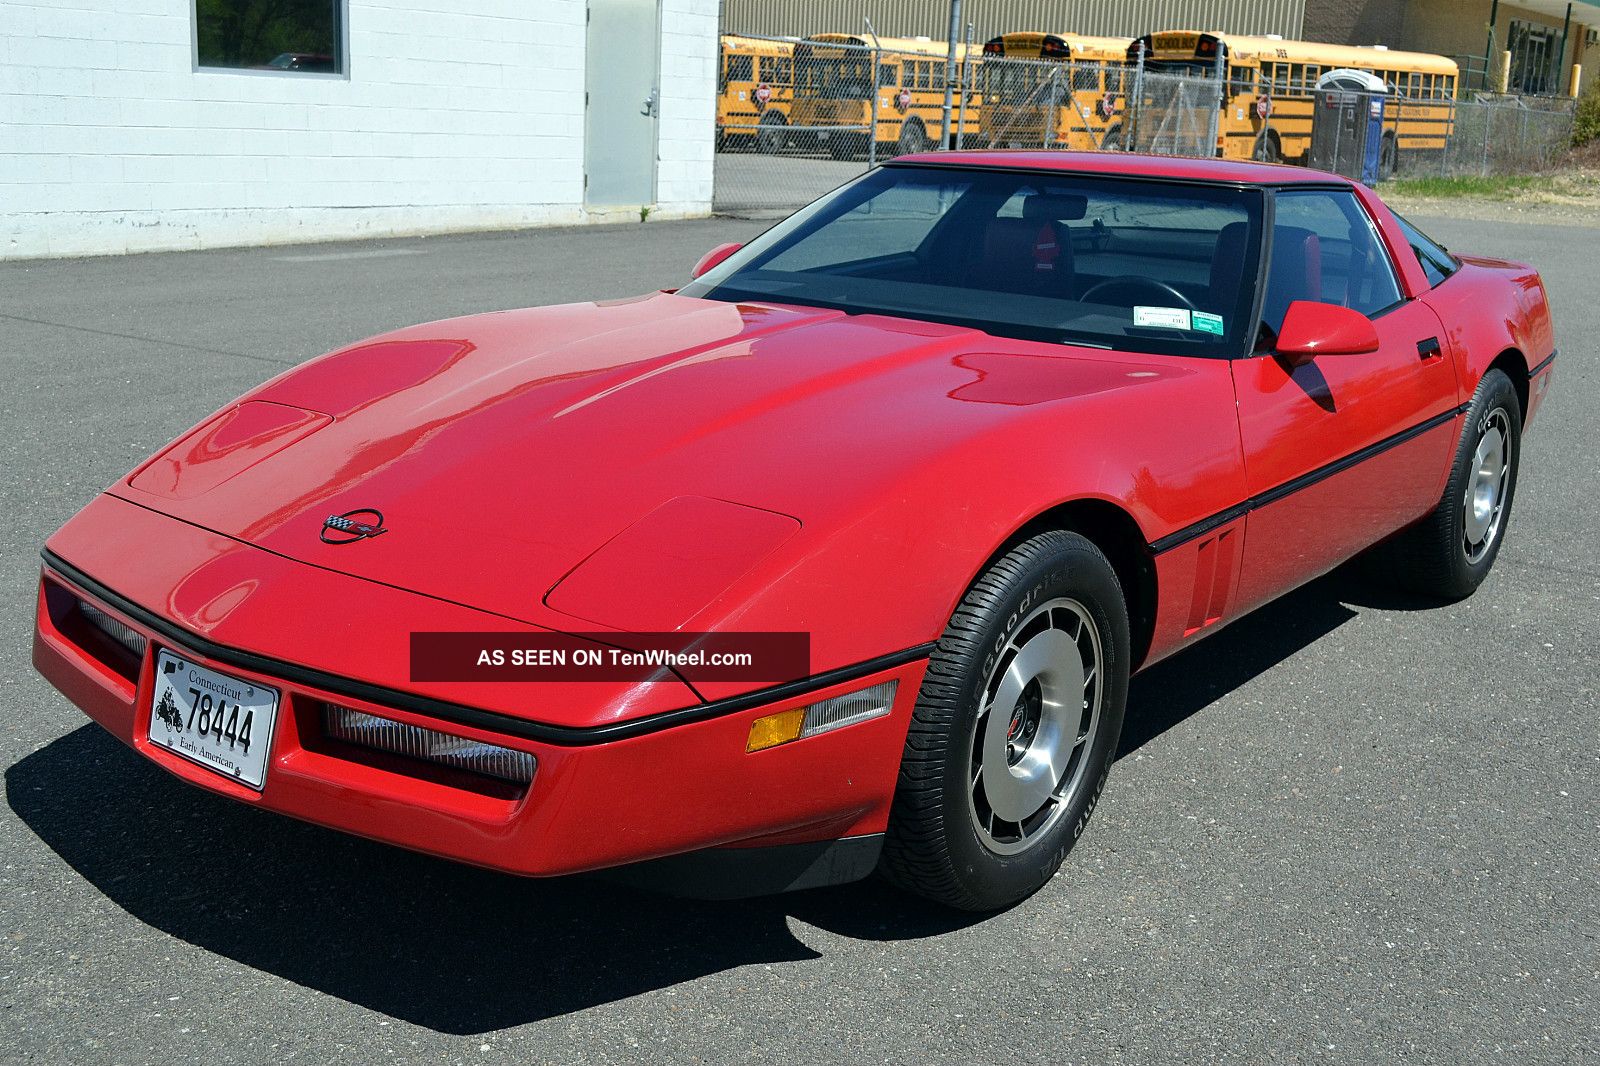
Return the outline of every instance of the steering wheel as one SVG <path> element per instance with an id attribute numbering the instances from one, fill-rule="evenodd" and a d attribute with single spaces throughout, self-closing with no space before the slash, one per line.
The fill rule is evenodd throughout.
<path id="1" fill-rule="evenodd" d="M 1084 292 L 1079 298 L 1081 302 L 1094 302 L 1093 297 L 1104 290 L 1141 290 L 1147 294 L 1156 294 L 1159 299 L 1171 298 L 1180 306 L 1192 311 L 1198 310 L 1191 300 L 1171 285 L 1151 278 L 1137 275 L 1123 275 L 1110 278 L 1097 283 Z"/>

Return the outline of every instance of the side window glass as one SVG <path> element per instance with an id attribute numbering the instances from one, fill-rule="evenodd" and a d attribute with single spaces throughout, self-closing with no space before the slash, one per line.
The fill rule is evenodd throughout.
<path id="1" fill-rule="evenodd" d="M 1343 305 L 1371 316 L 1397 305 L 1402 298 L 1394 268 L 1372 222 L 1351 192 L 1327 189 L 1286 190 L 1277 194 L 1272 249 L 1263 308 L 1263 325 L 1277 335 L 1289 305 L 1300 299 Z"/>
<path id="2" fill-rule="evenodd" d="M 1452 275 L 1458 268 L 1457 262 L 1444 247 L 1431 239 L 1406 220 L 1396 216 L 1406 239 L 1428 279 L 1430 287 L 1435 287 Z"/>

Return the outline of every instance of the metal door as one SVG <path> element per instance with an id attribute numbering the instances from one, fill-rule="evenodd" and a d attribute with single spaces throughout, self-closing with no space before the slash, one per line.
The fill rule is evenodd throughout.
<path id="1" fill-rule="evenodd" d="M 659 107 L 659 0 L 589 0 L 586 46 L 585 203 L 591 206 L 639 206 L 654 203 Z"/>

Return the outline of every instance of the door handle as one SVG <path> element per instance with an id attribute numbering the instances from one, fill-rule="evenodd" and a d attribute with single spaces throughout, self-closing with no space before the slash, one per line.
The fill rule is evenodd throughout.
<path id="1" fill-rule="evenodd" d="M 1442 345 L 1437 337 L 1431 337 L 1416 343 L 1419 357 L 1425 360 L 1440 357 L 1442 353 Z"/>
<path id="2" fill-rule="evenodd" d="M 643 102 L 641 113 L 647 116 L 656 114 L 658 103 L 658 90 L 653 88 Z"/>

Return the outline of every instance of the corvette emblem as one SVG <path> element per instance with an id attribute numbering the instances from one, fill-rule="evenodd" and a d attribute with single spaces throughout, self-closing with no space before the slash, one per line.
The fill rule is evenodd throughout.
<path id="1" fill-rule="evenodd" d="M 333 545 L 346 544 L 378 536 L 386 532 L 382 512 L 370 509 L 362 509 L 327 517 L 322 525 L 320 538 L 324 543 Z"/>

